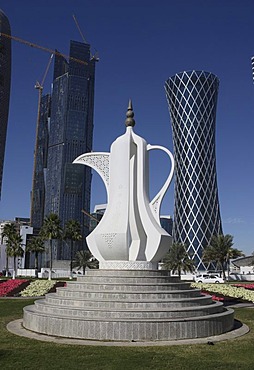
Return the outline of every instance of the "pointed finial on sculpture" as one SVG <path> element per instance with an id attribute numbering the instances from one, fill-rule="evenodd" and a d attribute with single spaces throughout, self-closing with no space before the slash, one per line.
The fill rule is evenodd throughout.
<path id="1" fill-rule="evenodd" d="M 135 126 L 135 122 L 134 118 L 133 120 L 134 114 L 132 106 L 132 102 L 130 98 L 128 108 L 126 115 L 127 118 L 125 122 L 126 127 L 133 127 Z"/>

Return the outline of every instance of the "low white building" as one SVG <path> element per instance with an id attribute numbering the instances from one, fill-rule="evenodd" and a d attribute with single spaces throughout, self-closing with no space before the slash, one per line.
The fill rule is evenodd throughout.
<path id="1" fill-rule="evenodd" d="M 25 219 L 17 218 L 14 221 L 10 220 L 6 220 L 0 221 L 0 272 L 6 270 L 6 264 L 7 260 L 6 255 L 6 243 L 7 239 L 6 237 L 2 238 L 3 230 L 6 224 L 11 224 L 11 223 L 15 224 L 17 229 L 22 237 L 22 245 L 21 245 L 24 251 L 23 257 L 18 257 L 17 260 L 17 268 L 24 268 L 25 266 L 25 250 L 27 239 L 27 235 L 29 234 L 33 234 L 33 229 L 28 223 L 29 219 Z M 13 269 L 13 258 L 9 257 L 8 260 L 8 267 L 11 272 Z"/>
<path id="2" fill-rule="evenodd" d="M 254 281 L 254 256 L 249 256 L 245 257 L 241 257 L 231 261 L 232 264 L 234 268 L 232 269 L 231 267 L 230 278 L 232 280 L 245 280 Z"/>

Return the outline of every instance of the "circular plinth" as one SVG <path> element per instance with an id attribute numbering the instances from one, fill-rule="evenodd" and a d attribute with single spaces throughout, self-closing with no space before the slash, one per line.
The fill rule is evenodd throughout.
<path id="1" fill-rule="evenodd" d="M 162 270 L 89 270 L 85 276 L 79 277 L 76 282 L 68 282 L 66 287 L 58 287 L 56 293 L 47 294 L 45 299 L 37 301 L 32 305 L 24 308 L 23 326 L 27 329 L 42 334 L 60 337 L 102 341 L 133 341 L 137 342 L 179 340 L 209 337 L 222 334 L 231 331 L 234 326 L 234 313 L 232 309 L 224 307 L 221 302 L 214 302 L 211 296 L 202 294 L 200 290 L 189 287 L 191 282 L 185 282 L 175 277 L 171 277 L 168 271 Z"/>
<path id="2" fill-rule="evenodd" d="M 59 337 L 59 338 L 33 332 L 25 329 L 22 324 L 22 319 L 18 319 L 7 324 L 7 330 L 13 334 L 23 337 L 48 342 L 52 342 L 58 344 L 82 345 L 97 346 L 125 346 L 132 347 L 155 346 L 163 346 L 186 345 L 199 344 L 210 343 L 214 343 L 222 341 L 234 339 L 244 335 L 249 332 L 249 328 L 247 325 L 243 324 L 236 320 L 234 327 L 231 331 L 220 335 L 202 338 L 189 339 L 151 342 L 137 342 L 133 341 L 129 342 L 105 342 L 90 340 L 75 339 Z"/>

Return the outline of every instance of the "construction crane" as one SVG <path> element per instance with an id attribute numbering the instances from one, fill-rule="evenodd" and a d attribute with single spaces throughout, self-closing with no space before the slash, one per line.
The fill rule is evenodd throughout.
<path id="1" fill-rule="evenodd" d="M 80 27 L 75 15 L 73 13 L 73 18 L 77 28 L 83 41 L 83 43 L 88 44 L 88 43 L 83 34 Z M 96 50 L 95 49 L 95 54 L 93 55 L 91 55 L 91 60 L 93 60 L 97 62 L 99 61 L 98 51 Z"/>
<path id="2" fill-rule="evenodd" d="M 86 65 L 88 64 L 87 62 L 70 56 L 64 54 L 59 52 L 59 51 L 44 47 L 26 40 L 22 39 L 18 37 L 0 32 L 0 37 L 5 37 L 10 39 L 24 44 L 31 47 L 36 48 L 57 56 L 60 56 L 73 61 L 76 62 Z"/>
<path id="3" fill-rule="evenodd" d="M 87 42 L 81 30 L 77 20 L 74 14 L 73 17 L 73 18 L 79 32 L 83 41 L 83 42 L 87 44 Z"/>
<path id="4" fill-rule="evenodd" d="M 40 101 L 41 99 L 42 93 L 45 80 L 51 64 L 54 54 L 51 54 L 49 61 L 44 74 L 42 80 L 40 84 L 38 81 L 36 81 L 35 88 L 39 90 Z"/>
<path id="5" fill-rule="evenodd" d="M 80 211 L 90 218 L 94 220 L 98 223 L 101 221 L 99 220 L 83 209 Z"/>

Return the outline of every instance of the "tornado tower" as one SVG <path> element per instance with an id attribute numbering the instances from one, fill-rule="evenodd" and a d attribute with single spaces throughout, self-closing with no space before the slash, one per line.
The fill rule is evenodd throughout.
<path id="1" fill-rule="evenodd" d="M 194 260 L 196 267 L 200 270 L 206 269 L 202 259 L 203 248 L 208 245 L 212 236 L 222 233 L 217 184 L 215 148 L 215 130 L 216 110 L 219 81 L 217 77 L 211 73 L 202 71 L 185 71 L 169 78 L 165 84 L 166 95 L 169 107 L 172 126 L 175 161 L 176 162 L 174 219 L 173 232 L 173 241 L 186 244 L 189 256 Z"/>

